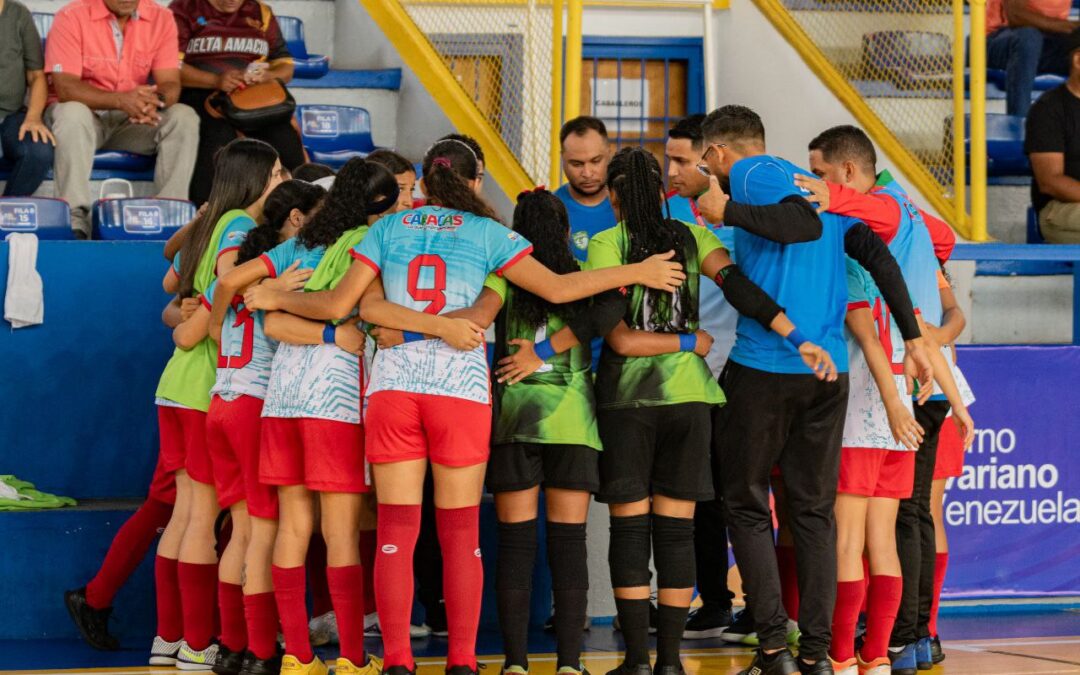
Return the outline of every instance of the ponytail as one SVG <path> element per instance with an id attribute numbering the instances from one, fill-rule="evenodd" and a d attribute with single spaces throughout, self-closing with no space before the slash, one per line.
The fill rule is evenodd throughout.
<path id="1" fill-rule="evenodd" d="M 425 155 L 422 167 L 422 176 L 424 191 L 430 203 L 446 208 L 467 212 L 501 222 L 493 207 L 475 192 L 468 183 L 479 176 L 479 160 L 472 148 L 462 141 L 451 138 L 436 142 Z"/>
<path id="2" fill-rule="evenodd" d="M 249 232 L 239 249 L 237 263 L 239 264 L 255 258 L 279 244 L 282 230 L 293 210 L 297 209 L 307 215 L 318 205 L 326 193 L 322 187 L 300 180 L 293 179 L 282 183 L 273 190 L 264 202 L 263 215 L 263 222 Z"/>

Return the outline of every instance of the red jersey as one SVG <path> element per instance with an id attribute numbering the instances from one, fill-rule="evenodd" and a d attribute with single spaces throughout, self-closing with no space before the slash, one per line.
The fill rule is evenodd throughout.
<path id="1" fill-rule="evenodd" d="M 829 212 L 856 218 L 865 223 L 887 244 L 891 242 L 899 229 L 901 218 L 900 205 L 892 197 L 880 191 L 880 187 L 873 188 L 870 193 L 863 194 L 845 186 L 828 183 L 830 194 Z M 956 242 L 955 234 L 947 223 L 919 209 L 933 243 L 935 254 L 939 261 L 945 262 L 949 259 Z"/>
<path id="2" fill-rule="evenodd" d="M 173 0 L 169 6 L 177 23 L 181 59 L 187 64 L 209 72 L 219 73 L 232 69 L 244 70 L 251 62 L 267 62 L 274 64 L 291 59 L 279 26 L 269 6 L 258 0 L 248 0 L 233 14 L 219 12 L 206 0 Z"/>

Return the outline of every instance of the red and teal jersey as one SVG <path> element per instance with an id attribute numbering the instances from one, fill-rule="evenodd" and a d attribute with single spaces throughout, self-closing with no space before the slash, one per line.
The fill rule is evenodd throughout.
<path id="1" fill-rule="evenodd" d="M 494 220 L 465 212 L 433 206 L 424 207 L 386 216 L 377 222 L 352 252 L 354 258 L 368 265 L 380 275 L 387 300 L 418 311 L 439 314 L 471 306 L 479 296 L 488 275 L 493 272 L 500 273 L 530 254 L 532 246 L 517 233 Z M 368 394 L 389 390 L 449 396 L 486 403 L 490 398 L 488 368 L 483 345 L 470 352 L 457 351 L 439 339 L 406 343 L 392 349 L 380 350 L 375 357 Z"/>
<path id="2" fill-rule="evenodd" d="M 938 287 L 937 274 L 940 267 L 928 227 L 921 212 L 912 202 L 902 187 L 886 173 L 882 173 L 887 182 L 877 185 L 874 191 L 889 197 L 899 205 L 899 226 L 895 235 L 887 244 L 900 268 L 914 303 L 920 309 L 925 321 L 940 326 L 942 315 L 942 307 Z"/>
<path id="3" fill-rule="evenodd" d="M 215 384 L 210 393 L 230 402 L 245 395 L 261 399 L 265 398 L 273 360 L 278 344 L 275 340 L 267 337 L 264 331 L 264 311 L 252 312 L 244 306 L 242 296 L 235 296 L 232 301 L 223 324 L 217 362 L 217 370 Z M 211 310 L 214 295 L 218 288 L 216 279 L 201 299 L 205 307 Z"/>

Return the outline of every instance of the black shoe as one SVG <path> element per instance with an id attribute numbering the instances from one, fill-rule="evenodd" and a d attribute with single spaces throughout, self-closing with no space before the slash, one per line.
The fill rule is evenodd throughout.
<path id="1" fill-rule="evenodd" d="M 655 675 L 686 675 L 681 663 L 677 666 L 663 666 L 655 668 L 654 671 Z"/>
<path id="2" fill-rule="evenodd" d="M 720 633 L 719 637 L 724 641 L 739 644 L 745 639 L 747 635 L 754 633 L 755 629 L 752 617 L 749 610 L 745 609 L 734 615 L 731 625 L 730 625 Z"/>
<path id="3" fill-rule="evenodd" d="M 618 667 L 610 671 L 608 671 L 606 675 L 652 675 L 653 671 L 648 663 L 642 664 L 635 666 L 629 666 L 623 661 Z"/>
<path id="4" fill-rule="evenodd" d="M 81 635 L 86 642 L 95 649 L 105 651 L 114 651 L 120 649 L 119 641 L 109 633 L 107 624 L 113 608 L 97 609 L 90 606 L 86 599 L 85 586 L 76 590 L 67 591 L 64 596 L 65 604 L 72 619 L 78 628 Z"/>
<path id="5" fill-rule="evenodd" d="M 410 670 L 404 666 L 397 665 L 393 666 L 385 667 L 383 671 L 383 675 L 415 675 L 415 670 Z"/>
<path id="6" fill-rule="evenodd" d="M 826 657 L 816 661 L 815 663 L 810 664 L 800 659 L 797 661 L 800 673 L 803 675 L 833 675 L 834 671 L 830 658 Z"/>
<path id="7" fill-rule="evenodd" d="M 429 609 L 425 613 L 425 624 L 430 627 L 433 635 L 439 637 L 448 637 L 448 626 L 444 602 L 440 602 L 438 605 Z"/>
<path id="8" fill-rule="evenodd" d="M 241 670 L 239 675 L 279 675 L 281 668 L 282 653 L 279 649 L 270 659 L 259 659 L 253 653 L 248 652 L 245 656 Z"/>
<path id="9" fill-rule="evenodd" d="M 945 654 L 942 649 L 939 637 L 935 635 L 931 640 L 931 655 L 933 664 L 938 664 L 945 660 Z"/>
<path id="10" fill-rule="evenodd" d="M 732 614 L 730 606 L 725 606 L 718 603 L 706 603 L 690 613 L 683 634 L 683 639 L 695 639 L 718 638 L 721 634 L 732 622 Z"/>
<path id="11" fill-rule="evenodd" d="M 479 675 L 479 671 L 469 666 L 459 665 L 457 666 L 447 667 L 445 670 L 446 675 Z"/>
<path id="12" fill-rule="evenodd" d="M 753 660 L 747 669 L 740 671 L 739 675 L 797 675 L 801 671 L 791 652 L 786 647 L 778 652 L 771 654 L 766 654 L 760 649 L 756 650 Z"/>
<path id="13" fill-rule="evenodd" d="M 239 675 L 244 665 L 246 652 L 242 651 L 235 652 L 231 650 L 223 644 L 220 644 L 217 660 L 211 671 L 218 675 Z"/>

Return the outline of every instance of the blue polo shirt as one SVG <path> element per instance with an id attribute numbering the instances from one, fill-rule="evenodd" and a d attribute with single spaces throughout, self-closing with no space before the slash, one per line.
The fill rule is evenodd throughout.
<path id="1" fill-rule="evenodd" d="M 735 249 L 738 253 L 738 264 L 745 274 L 776 301 L 806 338 L 827 350 L 841 373 L 848 370 L 847 350 L 844 335 L 844 324 L 847 296 L 844 237 L 857 220 L 827 213 L 821 215 L 823 235 L 815 241 L 793 244 L 779 244 L 735 227 Z M 730 178 L 732 201 L 758 206 L 775 204 L 787 197 L 805 195 L 794 183 L 794 174 L 811 175 L 806 171 L 781 158 L 769 154 L 742 159 L 732 167 Z M 768 372 L 784 374 L 809 374 L 796 349 L 779 336 L 752 319 L 739 316 L 736 340 L 730 358 L 741 365 Z"/>
<path id="2" fill-rule="evenodd" d="M 582 205 L 573 198 L 568 184 L 565 184 L 554 193 L 565 205 L 568 212 L 571 234 L 571 251 L 579 262 L 586 262 L 589 240 L 598 233 L 616 226 L 617 222 L 609 199 L 607 198 L 595 206 Z"/>

